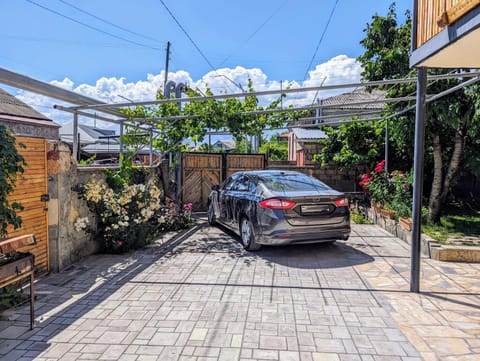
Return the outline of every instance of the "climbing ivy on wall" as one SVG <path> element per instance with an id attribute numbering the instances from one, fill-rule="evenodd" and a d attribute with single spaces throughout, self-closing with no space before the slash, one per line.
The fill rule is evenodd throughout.
<path id="1" fill-rule="evenodd" d="M 17 144 L 14 136 L 4 125 L 0 124 L 0 238 L 5 237 L 8 225 L 13 225 L 14 229 L 20 228 L 22 222 L 21 218 L 17 215 L 16 211 L 23 209 L 22 205 L 17 202 L 11 202 L 8 197 L 14 190 L 15 183 L 17 178 L 17 174 L 24 172 L 23 168 L 26 164 L 24 159 L 19 153 L 17 147 L 23 147 L 23 144 Z"/>

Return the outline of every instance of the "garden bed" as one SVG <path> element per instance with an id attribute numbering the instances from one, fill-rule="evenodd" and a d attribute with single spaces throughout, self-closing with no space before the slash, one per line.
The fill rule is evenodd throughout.
<path id="1" fill-rule="evenodd" d="M 457 242 L 452 244 L 442 244 L 425 234 L 422 234 L 421 241 L 421 251 L 424 256 L 440 261 L 455 262 L 459 262 L 480 263 L 480 246 L 476 245 L 465 245 L 461 244 L 464 240 L 457 240 Z M 398 222 L 385 216 L 371 208 L 368 208 L 366 212 L 369 220 L 383 228 L 390 233 L 406 242 L 406 243 L 411 244 L 412 232 L 408 230 Z"/>

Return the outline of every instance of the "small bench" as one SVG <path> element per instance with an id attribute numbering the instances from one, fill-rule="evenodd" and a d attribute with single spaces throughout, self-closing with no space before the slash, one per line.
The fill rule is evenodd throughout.
<path id="1" fill-rule="evenodd" d="M 29 234 L 20 236 L 2 239 L 0 241 L 0 289 L 30 276 L 30 328 L 33 329 L 34 325 L 34 255 L 28 252 L 18 252 L 17 249 L 35 244 L 36 242 L 33 234 Z"/>

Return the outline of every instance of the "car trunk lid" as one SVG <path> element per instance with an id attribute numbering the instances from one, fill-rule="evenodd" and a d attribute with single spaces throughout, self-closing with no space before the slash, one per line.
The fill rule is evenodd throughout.
<path id="1" fill-rule="evenodd" d="M 294 226 L 316 226 L 324 224 L 342 223 L 344 219 L 344 215 L 336 212 L 337 208 L 336 201 L 344 196 L 340 193 L 334 190 L 325 192 L 321 196 L 317 193 L 311 192 L 311 194 L 303 193 L 302 194 L 293 192 L 283 194 L 281 198 L 295 202 L 295 206 L 289 209 L 284 209 L 283 212 L 288 223 Z"/>

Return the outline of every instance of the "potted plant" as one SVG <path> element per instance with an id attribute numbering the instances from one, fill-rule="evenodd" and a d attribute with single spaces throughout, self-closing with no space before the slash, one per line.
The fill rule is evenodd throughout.
<path id="1" fill-rule="evenodd" d="M 391 206 L 393 198 L 394 185 L 389 175 L 385 169 L 385 161 L 383 160 L 377 164 L 372 172 L 368 171 L 367 173 L 361 176 L 360 186 L 366 191 L 368 191 L 372 207 L 376 212 L 387 218 L 394 219 L 395 211 Z"/>
<path id="2" fill-rule="evenodd" d="M 411 211 L 413 199 L 413 191 L 412 186 L 413 180 L 413 176 L 411 172 L 395 171 L 391 173 L 391 177 L 394 188 L 394 191 L 392 201 L 392 208 L 395 209 L 396 213 L 399 218 L 399 223 L 405 230 L 411 231 L 412 220 L 411 219 Z"/>

